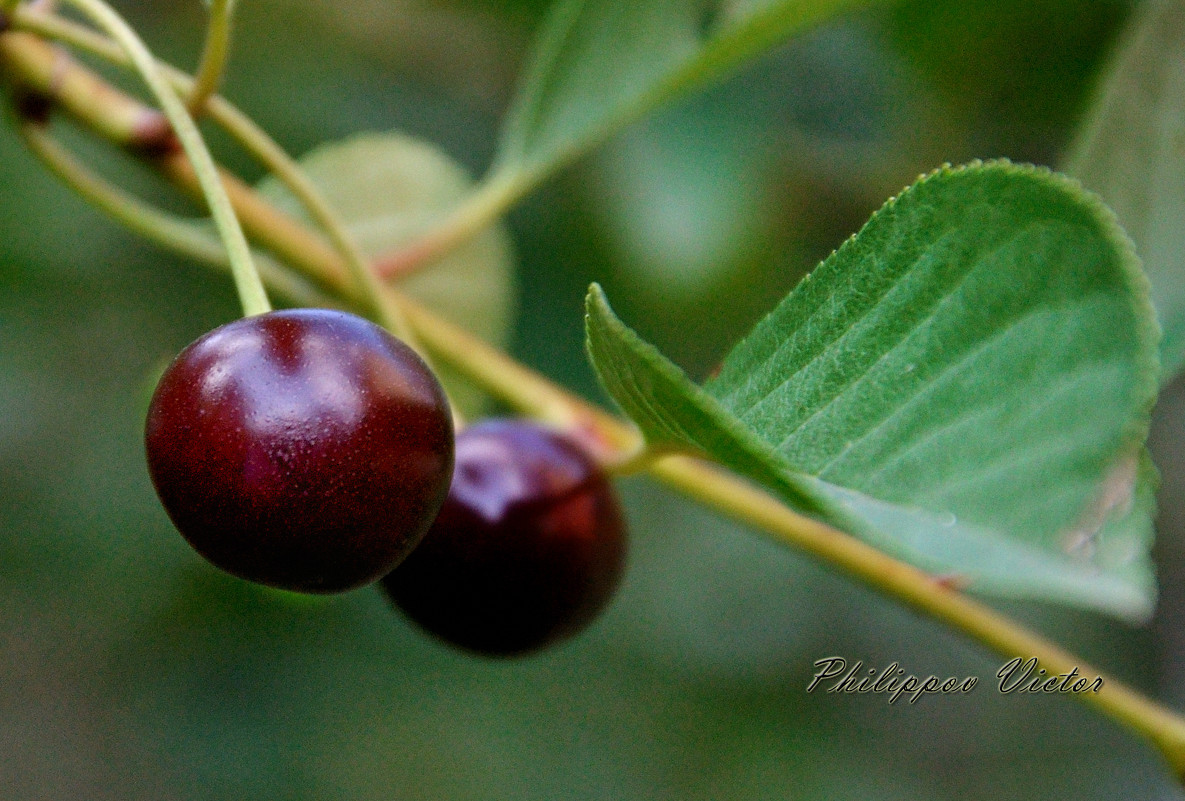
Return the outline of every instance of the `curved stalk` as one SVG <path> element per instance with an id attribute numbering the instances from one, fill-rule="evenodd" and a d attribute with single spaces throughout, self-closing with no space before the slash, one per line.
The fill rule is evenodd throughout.
<path id="1" fill-rule="evenodd" d="M 379 257 L 372 265 L 352 241 L 340 220 L 307 179 L 294 161 L 271 137 L 231 103 L 216 94 L 205 100 L 205 112 L 289 189 L 342 255 L 344 268 L 351 271 L 364 289 L 374 280 L 396 280 L 430 264 L 478 234 L 495 221 L 524 194 L 528 182 L 509 176 L 493 175 L 484 180 L 437 226 L 395 253 Z M 21 7 L 14 21 L 18 28 L 69 44 L 115 64 L 130 65 L 127 54 L 112 40 L 62 17 Z M 397 303 L 391 308 L 379 309 L 379 296 L 373 296 L 372 309 L 384 324 L 414 346 L 416 337 L 403 320 L 404 313 Z M 196 79 L 166 64 L 159 64 L 160 68 L 175 88 L 182 93 L 196 93 Z"/>
<path id="2" fill-rule="evenodd" d="M 229 54 L 231 34 L 231 22 L 236 0 L 211 0 L 209 11 L 209 20 L 203 52 L 187 102 L 188 111 L 195 118 L 202 114 L 209 99 L 216 94 L 223 75 Z"/>
<path id="3" fill-rule="evenodd" d="M 111 36 L 122 48 L 160 104 L 193 167 L 196 177 L 227 250 L 239 296 L 246 316 L 267 312 L 271 308 L 261 280 L 253 263 L 247 242 L 210 154 L 199 131 L 172 87 L 158 70 L 156 60 L 132 28 L 102 0 L 69 0 L 75 7 Z"/>
<path id="4" fill-rule="evenodd" d="M 205 108 L 210 117 L 252 155 L 290 191 L 317 225 L 324 231 L 342 259 L 342 268 L 351 275 L 359 291 L 359 300 L 375 319 L 421 353 L 425 361 L 431 358 L 417 342 L 415 332 L 408 324 L 398 297 L 379 291 L 380 281 L 375 269 L 350 235 L 344 223 L 295 161 L 271 137 L 231 103 L 216 94 L 205 99 Z M 17 24 L 24 29 L 68 43 L 115 64 L 127 66 L 131 64 L 126 52 L 110 39 L 58 16 L 31 11 L 20 14 Z M 197 93 L 198 80 L 166 64 L 158 64 L 159 69 L 179 93 Z"/>
<path id="5" fill-rule="evenodd" d="M 90 170 L 61 145 L 42 124 L 26 120 L 18 128 L 27 147 L 50 171 L 87 201 L 130 230 L 166 249 L 229 273 L 230 263 L 225 249 L 217 236 L 190 221 L 165 212 L 142 201 L 108 182 Z M 336 302 L 332 298 L 315 290 L 308 282 L 270 259 L 257 254 L 255 258 L 261 277 L 268 286 L 292 300 L 308 306 L 332 306 Z"/>

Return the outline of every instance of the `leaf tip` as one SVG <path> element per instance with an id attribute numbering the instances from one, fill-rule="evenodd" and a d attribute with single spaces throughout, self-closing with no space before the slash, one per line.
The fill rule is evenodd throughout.
<path id="1" fill-rule="evenodd" d="M 599 283 L 594 281 L 589 286 L 587 291 L 585 304 L 586 312 L 590 311 L 597 306 L 608 306 L 607 296 Z"/>

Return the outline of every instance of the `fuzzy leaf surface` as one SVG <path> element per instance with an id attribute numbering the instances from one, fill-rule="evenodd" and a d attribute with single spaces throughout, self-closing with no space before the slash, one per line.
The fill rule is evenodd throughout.
<path id="1" fill-rule="evenodd" d="M 1149 557 L 1151 469 L 1119 471 L 1138 456 L 1157 388 L 1156 329 L 1146 284 L 1130 245 L 1105 207 L 1070 181 L 1043 170 L 999 162 L 934 172 L 890 202 L 795 290 L 728 355 L 717 378 L 700 388 L 616 318 L 598 288 L 590 292 L 587 321 L 589 353 L 605 387 L 653 444 L 698 450 L 770 488 L 793 508 L 822 518 L 932 573 L 957 573 L 978 590 L 1006 596 L 1034 597 L 1099 608 L 1137 620 L 1151 612 L 1155 589 Z"/>

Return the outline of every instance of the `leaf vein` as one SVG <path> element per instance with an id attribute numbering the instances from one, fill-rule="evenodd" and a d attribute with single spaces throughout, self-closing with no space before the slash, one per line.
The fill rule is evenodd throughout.
<path id="1" fill-rule="evenodd" d="M 875 360 L 788 432 L 775 449 L 783 451 L 794 436 L 813 420 L 820 416 L 851 391 L 860 385 L 872 372 L 918 332 L 931 324 L 946 306 L 957 297 L 970 279 L 975 274 L 986 264 L 990 263 L 995 256 L 1033 226 L 1030 224 L 1000 242 L 982 258 L 978 259 L 959 279 L 949 292 L 939 298 L 928 314 L 914 325 L 903 331 L 898 339 Z M 898 289 L 941 240 L 932 243 L 901 277 L 870 312 L 857 320 L 856 325 L 866 321 L 875 316 L 875 311 L 892 292 Z M 825 350 L 831 350 L 852 334 L 857 326 L 853 325 L 844 331 L 840 338 L 831 342 Z M 788 380 L 765 396 L 762 403 L 787 384 Z M 811 360 L 816 361 L 822 354 Z"/>

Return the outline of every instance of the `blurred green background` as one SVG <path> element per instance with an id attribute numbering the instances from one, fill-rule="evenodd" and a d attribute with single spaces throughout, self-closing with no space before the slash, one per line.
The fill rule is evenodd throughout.
<path id="1" fill-rule="evenodd" d="M 1154 753 L 1120 728 L 1067 698 L 1001 696 L 991 680 L 1003 660 L 865 590 L 639 479 L 623 483 L 634 537 L 628 577 L 616 602 L 585 636 L 519 662 L 464 657 L 419 634 L 369 589 L 329 599 L 305 599 L 250 586 L 208 568 L 176 534 L 154 498 L 141 455 L 142 416 L 156 369 L 195 336 L 237 315 L 230 283 L 125 234 L 58 185 L 21 148 L 7 116 L 0 130 L 0 673 L 0 799 L 268 799 L 823 799 L 1180 798 Z M 1106 56 L 1134 4 L 1115 0 L 906 0 L 848 16 L 772 52 L 722 85 L 646 119 L 551 181 L 509 216 L 519 259 L 520 318 L 511 350 L 524 361 L 591 397 L 601 398 L 583 358 L 581 304 L 589 280 L 603 282 L 622 316 L 697 377 L 707 374 L 738 336 L 890 195 L 938 163 L 999 156 L 1054 165 L 1065 150 Z M 226 92 L 295 154 L 356 131 L 397 129 L 434 141 L 478 175 L 492 157 L 497 127 L 545 0 L 245 0 Z M 1152 441 L 1163 478 L 1157 552 L 1163 600 L 1148 628 L 1037 605 L 1007 608 L 1114 674 L 1179 707 L 1185 704 L 1185 387 L 1179 381 L 1160 402 Z M 981 677 L 974 694 L 888 705 L 885 696 L 806 694 L 815 659 L 836 654 L 880 666 L 896 660 L 911 673 Z M 196 63 L 203 19 L 200 3 L 119 3 L 161 55 L 184 66 Z M 140 170 L 98 153 L 109 172 L 151 198 L 168 195 Z M 244 158 L 221 147 L 228 163 L 258 178 Z"/>

